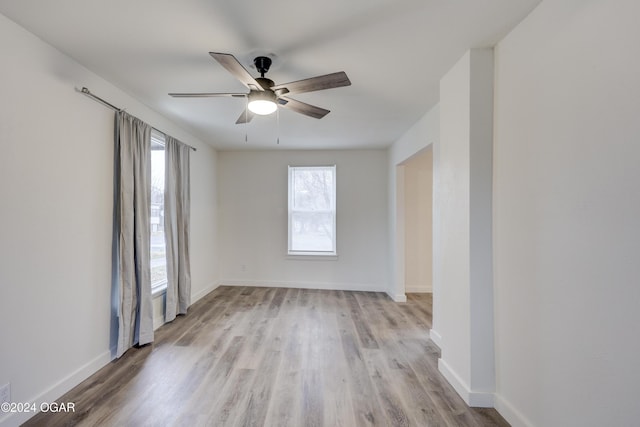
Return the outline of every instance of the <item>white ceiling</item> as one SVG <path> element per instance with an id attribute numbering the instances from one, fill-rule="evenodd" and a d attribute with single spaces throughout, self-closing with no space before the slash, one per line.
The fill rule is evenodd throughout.
<path id="1" fill-rule="evenodd" d="M 244 0 L 84 0 L 0 0 L 0 12 L 206 142 L 221 149 L 270 148 L 375 148 L 389 146 L 433 106 L 438 102 L 439 79 L 469 48 L 492 46 L 531 11 L 541 0 L 274 0 L 270 1 Z M 235 121 L 243 110 L 245 102 L 242 98 L 179 99 L 168 97 L 168 92 L 247 92 L 246 88 L 208 55 L 209 51 L 232 53 L 256 77 L 251 60 L 259 54 L 276 55 L 268 76 L 278 84 L 344 70 L 352 82 L 352 86 L 296 95 L 296 99 L 331 110 L 330 114 L 318 121 L 283 108 L 279 115 L 279 133 L 277 116 L 255 117 L 249 125 L 236 125 Z M 274 144 L 278 133 L 281 145 Z"/>

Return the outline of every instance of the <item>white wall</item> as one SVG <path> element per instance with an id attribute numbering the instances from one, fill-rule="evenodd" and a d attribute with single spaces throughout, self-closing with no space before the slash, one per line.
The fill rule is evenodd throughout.
<path id="1" fill-rule="evenodd" d="M 405 260 L 405 292 L 432 292 L 432 190 L 433 172 L 432 168 L 433 156 L 431 145 L 410 158 L 399 167 L 404 168 L 404 200 L 405 244 L 404 254 Z"/>
<path id="2" fill-rule="evenodd" d="M 297 151 L 274 150 L 270 151 L 239 151 L 219 152 L 218 183 L 220 216 L 221 284 L 244 284 L 341 289 L 387 291 L 388 268 L 387 233 L 387 159 L 385 150 L 355 151 Z M 337 259 L 294 259 L 287 256 L 287 165 L 330 165 L 337 164 Z"/>
<path id="3" fill-rule="evenodd" d="M 388 202 L 389 222 L 388 226 L 389 240 L 389 261 L 390 265 L 389 288 L 388 292 L 396 302 L 406 301 L 405 290 L 405 235 L 404 212 L 405 203 L 404 190 L 404 168 L 401 164 L 413 156 L 439 140 L 439 106 L 435 106 L 421 118 L 399 139 L 392 144 L 388 150 Z"/>
<path id="4" fill-rule="evenodd" d="M 638 387 L 640 375 L 638 326 L 640 322 L 640 119 L 640 58 L 638 54 L 640 3 L 634 0 L 595 0 L 587 1 L 545 1 L 496 47 L 496 102 L 494 159 L 495 281 L 498 409 L 515 426 L 631 426 L 639 423 Z"/>
<path id="5" fill-rule="evenodd" d="M 109 101 L 198 149 L 192 156 L 192 224 L 193 230 L 192 255 L 193 296 L 201 296 L 217 282 L 215 258 L 215 152 L 210 148 L 126 94 L 0 15 L 0 48 L 5 59 L 0 68 L 0 325 L 0 385 L 11 382 L 11 397 L 14 402 L 52 401 L 110 360 L 111 250 L 113 179 L 113 111 L 74 91 L 74 87 L 86 86 Z M 17 415 L 0 421 L 3 426 L 16 425 L 29 416 Z"/>
<path id="6" fill-rule="evenodd" d="M 434 235 L 434 308 L 434 327 L 442 355 L 439 361 L 439 369 L 467 403 L 473 406 L 493 406 L 494 372 L 491 212 L 493 77 L 493 53 L 491 49 L 472 49 L 442 78 L 440 86 L 440 139 L 434 146 L 434 226 L 438 227 Z"/>

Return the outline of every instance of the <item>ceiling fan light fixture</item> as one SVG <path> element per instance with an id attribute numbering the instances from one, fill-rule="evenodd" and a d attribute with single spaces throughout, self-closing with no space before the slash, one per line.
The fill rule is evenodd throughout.
<path id="1" fill-rule="evenodd" d="M 277 110 L 276 98 L 275 94 L 271 91 L 263 91 L 259 92 L 255 91 L 249 95 L 248 109 L 252 112 L 259 115 L 267 115 L 271 114 Z"/>
<path id="2" fill-rule="evenodd" d="M 261 115 L 267 115 L 271 114 L 276 111 L 277 107 L 276 103 L 272 101 L 268 100 L 256 100 L 249 102 L 248 107 L 250 111 L 256 114 Z"/>

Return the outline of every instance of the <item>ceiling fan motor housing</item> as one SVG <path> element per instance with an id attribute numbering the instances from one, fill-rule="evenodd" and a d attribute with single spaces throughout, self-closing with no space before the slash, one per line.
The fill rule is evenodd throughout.
<path id="1" fill-rule="evenodd" d="M 275 102 L 276 100 L 276 95 L 273 91 L 269 90 L 261 91 L 251 90 L 249 94 L 248 93 L 249 102 L 256 100 L 261 100 Z"/>
<path id="2" fill-rule="evenodd" d="M 271 80 L 267 78 L 261 77 L 255 79 L 265 91 L 267 91 L 271 90 L 271 87 L 274 86 L 274 82 Z"/>

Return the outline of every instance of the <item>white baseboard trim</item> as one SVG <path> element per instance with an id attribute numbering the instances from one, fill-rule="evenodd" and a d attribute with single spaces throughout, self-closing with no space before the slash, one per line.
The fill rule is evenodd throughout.
<path id="1" fill-rule="evenodd" d="M 440 358 L 438 360 L 438 370 L 453 387 L 456 391 L 463 399 L 465 403 L 469 404 L 468 399 L 468 395 L 470 391 L 467 385 L 449 365 L 444 359 Z"/>
<path id="2" fill-rule="evenodd" d="M 192 300 L 191 302 L 192 304 L 203 298 L 205 296 L 220 286 L 222 284 L 219 282 L 214 282 L 206 287 L 195 294 L 192 295 Z"/>
<path id="3" fill-rule="evenodd" d="M 477 392 L 471 391 L 469 387 L 450 366 L 446 361 L 439 357 L 438 362 L 438 368 L 447 381 L 451 384 L 456 391 L 470 407 L 474 407 L 493 408 L 495 405 L 495 394 L 492 392 Z"/>
<path id="4" fill-rule="evenodd" d="M 442 344 L 441 346 L 442 341 L 442 337 L 436 330 L 432 328 L 430 331 L 430 339 L 440 348 L 442 348 Z"/>
<path id="5" fill-rule="evenodd" d="M 42 403 L 50 403 L 56 400 L 106 365 L 111 362 L 112 358 L 111 351 L 106 351 L 101 354 L 78 369 L 65 377 L 38 395 L 30 399 L 24 400 L 20 400 L 22 402 L 35 403 L 38 409 Z M 37 414 L 30 411 L 30 413 L 11 413 L 7 416 L 0 419 L 0 427 L 17 427 Z M 12 399 L 17 402 L 18 400 Z"/>
<path id="6" fill-rule="evenodd" d="M 405 292 L 408 293 L 433 293 L 432 289 L 423 287 L 416 286 L 412 286 L 408 285 L 410 286 L 405 286 Z"/>
<path id="7" fill-rule="evenodd" d="M 469 400 L 468 405 L 472 407 L 485 408 L 494 408 L 495 404 L 495 394 L 492 392 L 475 392 L 471 391 L 469 395 Z"/>
<path id="8" fill-rule="evenodd" d="M 506 421 L 513 427 L 534 427 L 534 424 L 529 420 L 519 411 L 510 403 L 500 395 L 496 393 L 495 402 L 495 408 Z"/>
<path id="9" fill-rule="evenodd" d="M 394 295 L 388 292 L 387 293 L 387 294 L 394 302 L 403 303 L 407 301 L 406 294 L 398 294 Z"/>
<path id="10" fill-rule="evenodd" d="M 380 286 L 354 283 L 333 283 L 311 282 L 291 282 L 269 281 L 241 280 L 231 279 L 220 280 L 218 286 L 235 286 L 266 287 L 294 288 L 307 289 L 335 290 L 356 291 L 379 292 L 385 292 L 394 302 L 407 302 L 406 294 L 391 294 L 388 290 L 384 289 Z"/>
<path id="11" fill-rule="evenodd" d="M 278 281 L 246 280 L 226 279 L 224 280 L 220 280 L 219 285 L 234 286 L 265 287 L 293 288 L 310 289 L 333 290 L 358 291 L 379 292 L 387 292 L 381 286 L 377 285 L 353 283 L 334 283 L 312 282 L 294 282 Z"/>

